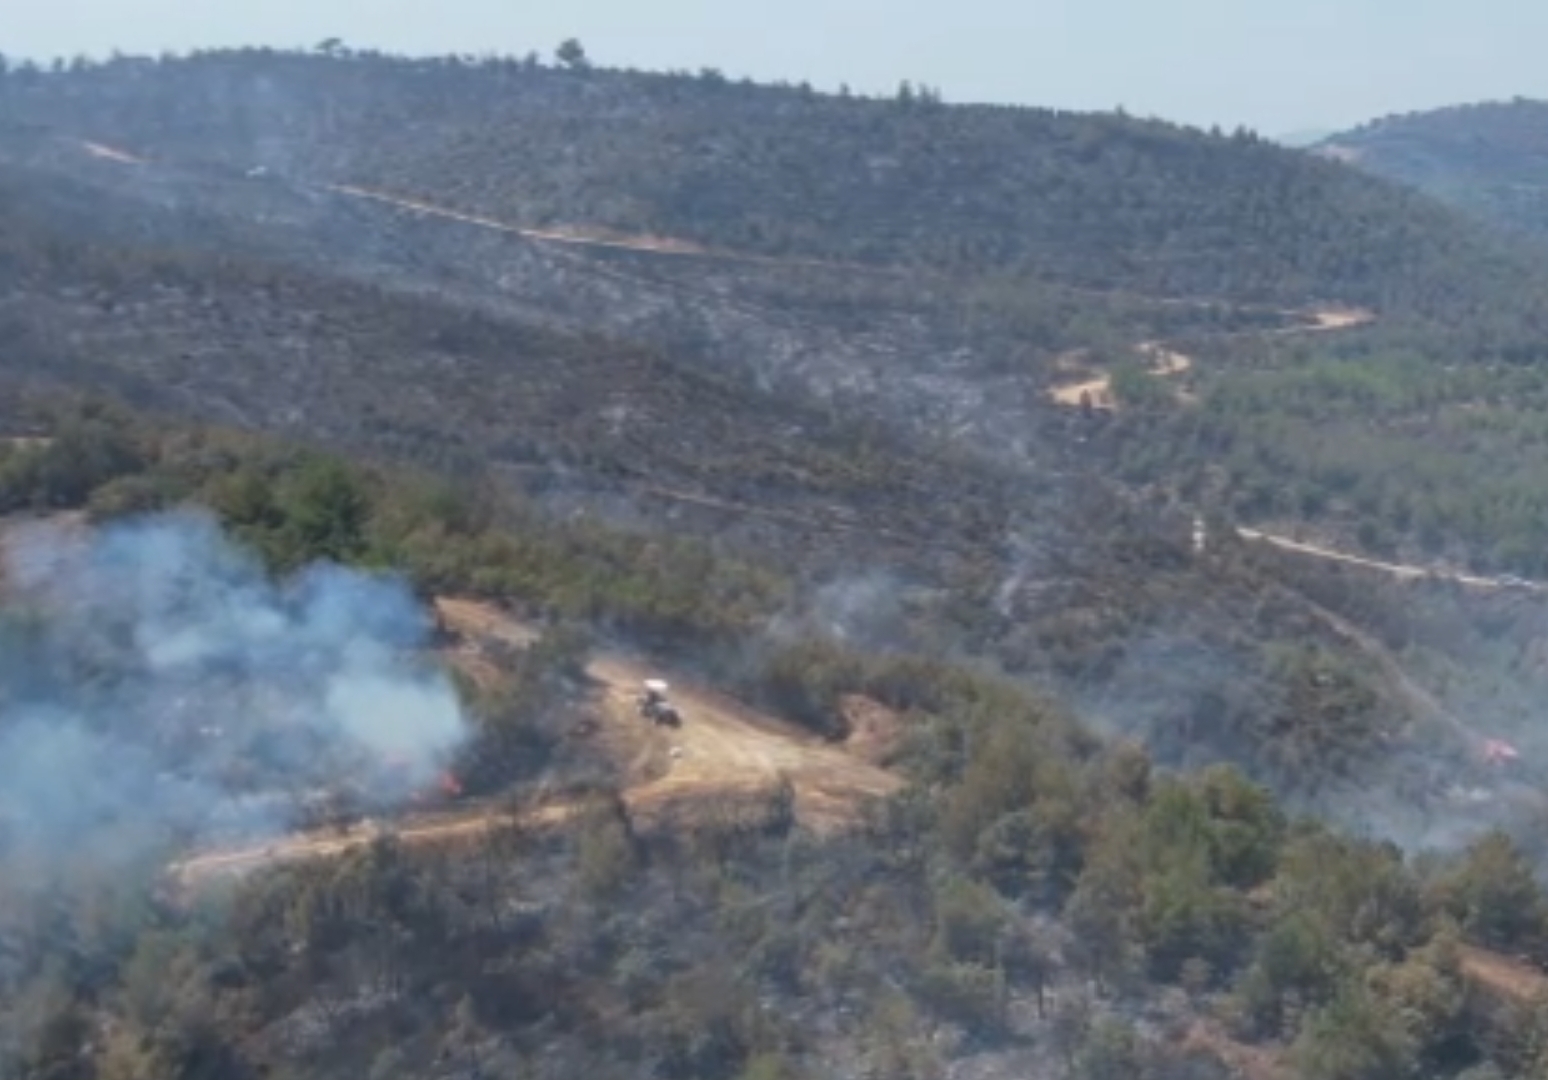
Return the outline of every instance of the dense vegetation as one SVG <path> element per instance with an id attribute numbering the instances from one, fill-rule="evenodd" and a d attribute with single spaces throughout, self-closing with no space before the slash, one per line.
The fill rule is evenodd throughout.
<path id="1" fill-rule="evenodd" d="M 1264 790 L 1220 766 L 1187 778 L 1163 774 L 1136 745 L 1096 740 L 1040 694 L 940 660 L 821 643 L 759 648 L 760 617 L 785 601 L 780 580 L 687 543 L 643 542 L 602 527 L 546 523 L 482 494 L 232 435 L 149 428 L 94 407 L 54 425 L 55 442 L 11 452 L 0 471 L 6 508 L 83 505 L 95 519 L 199 498 L 280 571 L 314 557 L 405 565 L 426 588 L 478 589 L 541 614 L 661 640 L 715 634 L 766 656 L 760 684 L 798 710 L 830 715 L 839 694 L 862 693 L 907 718 L 907 736 L 896 763 L 913 785 L 856 832 L 823 840 L 794 830 L 775 799 L 764 819 L 676 833 L 642 832 L 603 788 L 585 819 L 560 834 L 508 828 L 469 848 L 411 852 L 388 839 L 342 861 L 272 873 L 188 905 L 160 887 L 156 851 L 130 871 L 109 875 L 70 854 L 7 869 L 0 895 L 0 1068 L 26 1080 L 285 1077 L 566 1076 L 819 1077 L 869 1069 L 887 1076 L 937 1077 L 954 1061 L 993 1075 L 1215 1077 L 1256 1052 L 1283 1059 L 1308 1079 L 1536 1076 L 1544 1019 L 1531 998 L 1501 996 L 1494 948 L 1548 962 L 1548 905 L 1519 846 L 1495 832 L 1455 859 L 1406 861 L 1396 849 L 1291 821 Z M 550 651 L 511 669 L 511 682 L 475 699 L 484 759 L 504 747 L 509 768 L 486 782 L 519 798 L 535 756 L 550 752 L 572 655 Z M 8 634 L 46 628 L 44 623 L 7 621 Z"/>
<path id="2" fill-rule="evenodd" d="M 1195 380 L 1196 402 L 1179 406 L 1169 388 L 1152 384 L 1132 415 L 1111 432 L 1117 467 L 1130 482 L 1179 484 L 1196 498 L 1215 502 L 1243 521 L 1305 524 L 1349 549 L 1429 565 L 1452 564 L 1490 572 L 1548 576 L 1548 509 L 1538 479 L 1548 465 L 1542 407 L 1548 387 L 1543 366 L 1536 363 L 1462 363 L 1412 344 L 1376 342 L 1360 352 L 1332 353 L 1311 343 L 1260 350 L 1239 347 L 1232 353 L 1202 341 L 1194 356 L 1205 373 Z"/>
<path id="3" fill-rule="evenodd" d="M 583 519 L 552 522 L 495 495 L 486 482 L 361 469 L 314 450 L 289 448 L 230 433 L 192 432 L 162 435 L 124 414 L 89 403 L 46 445 L 11 450 L 0 455 L 0 512 L 83 507 L 94 520 L 150 512 L 189 502 L 212 508 L 238 541 L 258 552 L 275 572 L 288 572 L 315 558 L 397 569 L 410 575 L 420 592 L 520 598 L 533 615 L 698 647 L 726 634 L 747 634 L 777 610 L 784 596 L 780 577 L 773 572 L 714 556 L 703 542 L 622 533 Z"/>
<path id="4" fill-rule="evenodd" d="M 1511 101 L 1487 102 L 1382 118 L 1320 141 L 1314 151 L 1345 160 L 1368 172 L 1416 187 L 1504 228 L 1540 239 L 1548 233 L 1548 142 L 1544 135 L 1548 103 L 1518 98 Z"/>

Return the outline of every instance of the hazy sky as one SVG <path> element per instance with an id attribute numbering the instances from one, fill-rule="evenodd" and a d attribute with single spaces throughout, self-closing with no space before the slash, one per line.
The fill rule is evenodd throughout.
<path id="1" fill-rule="evenodd" d="M 1548 4 L 1541 0 L 776 0 L 277 0 L 0 0 L 0 53 L 38 57 L 246 44 L 309 46 L 334 35 L 355 46 L 414 53 L 550 51 L 563 37 L 578 36 L 597 64 L 660 68 L 718 67 L 730 74 L 891 91 L 904 77 L 940 87 L 948 101 L 1002 101 L 1075 108 L 1112 108 L 1195 123 L 1247 124 L 1271 136 L 1306 127 L 1341 127 L 1386 113 L 1510 95 L 1547 97 Z"/>

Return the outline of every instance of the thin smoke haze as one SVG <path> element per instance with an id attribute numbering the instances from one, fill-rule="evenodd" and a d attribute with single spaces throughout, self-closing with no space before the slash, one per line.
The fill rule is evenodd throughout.
<path id="1" fill-rule="evenodd" d="M 299 795 L 343 778 L 384 800 L 402 799 L 432 778 L 468 732 L 458 698 L 446 674 L 411 655 L 427 641 L 428 619 L 402 581 L 326 564 L 313 565 L 284 580 L 272 580 L 256 558 L 229 540 L 209 515 L 182 511 L 76 533 L 47 528 L 15 538 L 4 555 L 6 609 L 0 623 L 0 862 L 21 852 L 90 858 L 100 865 L 132 860 L 173 837 L 209 840 L 223 834 L 269 834 L 292 826 Z"/>

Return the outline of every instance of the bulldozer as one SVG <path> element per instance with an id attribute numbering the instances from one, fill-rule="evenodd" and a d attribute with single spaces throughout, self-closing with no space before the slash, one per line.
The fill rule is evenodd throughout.
<path id="1" fill-rule="evenodd" d="M 680 727 L 683 720 L 676 707 L 667 699 L 668 684 L 660 680 L 652 679 L 644 681 L 644 688 L 637 702 L 640 715 L 659 726 Z"/>

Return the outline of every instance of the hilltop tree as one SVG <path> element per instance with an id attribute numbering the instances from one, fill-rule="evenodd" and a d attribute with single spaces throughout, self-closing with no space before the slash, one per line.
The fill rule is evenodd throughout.
<path id="1" fill-rule="evenodd" d="M 590 66 L 590 62 L 580 41 L 574 38 L 570 38 L 561 43 L 556 50 L 555 55 L 557 60 L 566 67 L 575 70 L 585 69 Z"/>

